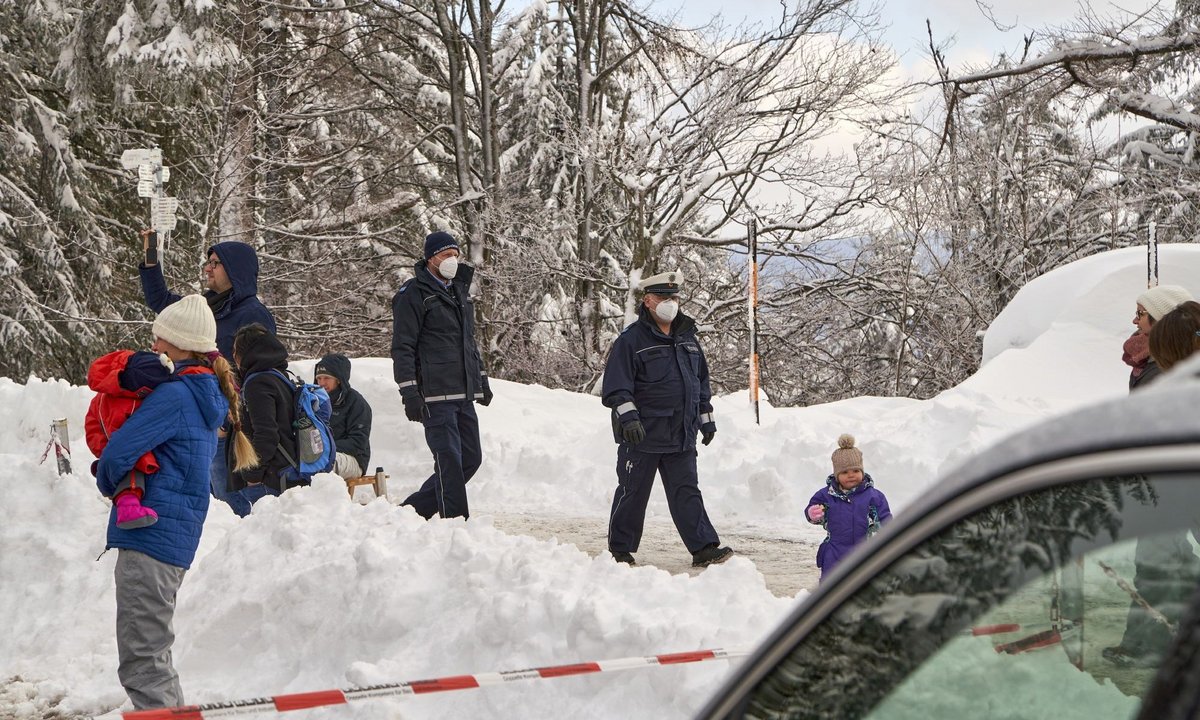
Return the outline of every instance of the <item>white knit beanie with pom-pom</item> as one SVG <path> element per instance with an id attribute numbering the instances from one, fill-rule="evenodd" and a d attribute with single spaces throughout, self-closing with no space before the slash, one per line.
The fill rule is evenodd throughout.
<path id="1" fill-rule="evenodd" d="M 837 475 L 844 471 L 854 469 L 863 470 L 863 454 L 855 445 L 855 438 L 849 434 L 842 434 L 838 439 L 838 448 L 832 454 L 833 473 Z"/>

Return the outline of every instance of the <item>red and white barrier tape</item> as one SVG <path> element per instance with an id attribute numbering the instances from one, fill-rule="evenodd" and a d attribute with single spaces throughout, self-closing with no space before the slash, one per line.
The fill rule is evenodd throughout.
<path id="1" fill-rule="evenodd" d="M 749 649 L 713 649 L 708 650 L 580 663 L 528 669 L 446 677 L 344 690 L 337 689 L 282 695 L 266 698 L 170 708 L 126 712 L 121 715 L 126 720 L 194 720 L 272 712 L 283 712 L 350 703 L 363 700 L 471 689 L 523 680 L 545 679 L 602 672 L 635 669 L 644 667 L 682 664 L 739 657 L 749 654 Z"/>

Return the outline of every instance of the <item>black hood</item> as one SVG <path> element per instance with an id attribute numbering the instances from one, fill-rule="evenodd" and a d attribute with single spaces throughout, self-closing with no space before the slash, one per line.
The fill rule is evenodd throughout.
<path id="1" fill-rule="evenodd" d="M 288 352 L 286 348 L 276 336 L 269 333 L 258 335 L 250 335 L 243 338 L 237 348 L 241 354 L 241 361 L 239 365 L 243 378 L 250 373 L 274 369 L 287 369 Z"/>
<path id="2" fill-rule="evenodd" d="M 348 357 L 340 353 L 334 353 L 323 356 L 316 365 L 314 371 L 314 383 L 316 375 L 323 374 L 336 378 L 342 387 L 350 387 L 351 363 Z"/>

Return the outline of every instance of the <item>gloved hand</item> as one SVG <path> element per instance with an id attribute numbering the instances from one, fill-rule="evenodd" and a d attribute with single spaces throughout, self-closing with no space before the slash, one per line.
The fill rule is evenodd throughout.
<path id="1" fill-rule="evenodd" d="M 147 267 L 155 266 L 158 262 L 158 240 L 156 231 L 152 229 L 147 229 L 140 232 L 143 242 L 144 260 L 143 264 Z"/>
<path id="2" fill-rule="evenodd" d="M 422 417 L 425 404 L 423 399 L 417 392 L 409 395 L 401 395 L 404 407 L 406 418 L 411 421 L 416 422 L 422 421 Z"/>
<path id="3" fill-rule="evenodd" d="M 623 437 L 626 442 L 632 445 L 636 445 L 640 443 L 644 440 L 646 435 L 644 427 L 640 420 L 636 417 L 626 421 L 621 424 Z"/>
<path id="4" fill-rule="evenodd" d="M 490 384 L 488 380 L 487 376 L 483 376 L 483 381 L 482 385 L 483 397 L 479 402 L 482 406 L 489 406 L 494 396 L 490 388 Z"/>
<path id="5" fill-rule="evenodd" d="M 823 520 L 825 513 L 825 505 L 817 504 L 808 507 L 806 510 L 806 515 L 810 522 L 819 523 Z"/>
<path id="6" fill-rule="evenodd" d="M 715 436 L 716 430 L 715 422 L 705 422 L 700 429 L 702 437 L 701 443 L 705 446 L 709 445 Z"/>

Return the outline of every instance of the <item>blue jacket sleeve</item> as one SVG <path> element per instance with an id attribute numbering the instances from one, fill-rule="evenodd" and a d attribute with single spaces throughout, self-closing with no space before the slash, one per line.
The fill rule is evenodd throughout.
<path id="1" fill-rule="evenodd" d="M 714 411 L 711 402 L 711 391 L 709 369 L 705 355 L 698 342 L 696 347 L 700 348 L 700 366 L 699 370 L 700 392 L 699 412 L 702 414 L 710 414 Z"/>
<path id="2" fill-rule="evenodd" d="M 631 409 L 626 406 L 634 404 L 635 356 L 627 334 L 623 334 L 615 341 L 605 368 L 602 385 L 602 403 L 607 407 L 612 408 L 623 421 L 637 416 L 636 405 Z"/>
<path id="3" fill-rule="evenodd" d="M 891 519 L 892 515 L 887 499 L 882 492 L 878 492 L 878 498 L 879 502 L 877 506 L 877 513 L 880 524 Z"/>
<path id="4" fill-rule="evenodd" d="M 165 383 L 148 396 L 146 400 L 111 437 L 98 460 L 96 476 L 98 490 L 107 497 L 111 497 L 117 486 L 133 468 L 140 457 L 173 437 L 182 421 L 180 416 L 183 398 L 178 395 L 189 391 L 180 383 Z"/>
<path id="5" fill-rule="evenodd" d="M 156 313 L 160 313 L 164 308 L 179 300 L 181 296 L 173 293 L 167 288 L 160 263 L 152 266 L 139 265 L 139 272 L 145 300 L 148 307 Z"/>

